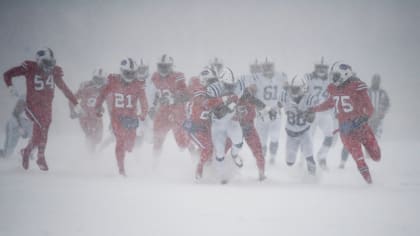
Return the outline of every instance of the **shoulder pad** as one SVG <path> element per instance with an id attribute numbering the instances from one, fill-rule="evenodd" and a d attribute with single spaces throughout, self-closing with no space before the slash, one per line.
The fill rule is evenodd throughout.
<path id="1" fill-rule="evenodd" d="M 185 77 L 183 73 L 179 72 L 174 72 L 174 74 L 173 75 L 176 81 L 183 80 L 185 80 Z"/>
<path id="2" fill-rule="evenodd" d="M 210 97 L 219 97 L 221 96 L 221 92 L 222 92 L 219 86 L 219 83 L 214 83 L 207 86 L 206 91 L 207 95 Z"/>
<path id="3" fill-rule="evenodd" d="M 29 70 L 27 69 L 32 68 L 36 66 L 38 64 L 34 61 L 31 61 L 27 60 L 25 61 L 21 64 L 21 68 L 22 66 L 25 70 Z"/>

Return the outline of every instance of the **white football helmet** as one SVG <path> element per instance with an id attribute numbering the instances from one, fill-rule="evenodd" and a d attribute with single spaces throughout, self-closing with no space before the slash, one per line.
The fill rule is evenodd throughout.
<path id="1" fill-rule="evenodd" d="M 165 54 L 163 54 L 160 58 L 157 64 L 157 69 L 159 74 L 163 77 L 165 77 L 169 75 L 173 70 L 173 65 L 174 61 L 172 57 Z"/>
<path id="2" fill-rule="evenodd" d="M 224 66 L 224 64 L 222 60 L 220 58 L 216 57 L 210 60 L 210 65 L 213 69 L 215 71 L 218 73 L 220 73 L 222 70 Z"/>
<path id="3" fill-rule="evenodd" d="M 199 76 L 200 84 L 204 86 L 206 86 L 212 83 L 217 81 L 218 79 L 217 74 L 211 67 L 207 66 L 201 71 L 201 72 Z"/>
<path id="4" fill-rule="evenodd" d="M 295 99 L 302 97 L 308 90 L 308 81 L 306 73 L 304 76 L 300 75 L 296 75 L 289 80 L 288 82 L 288 86 L 287 88 L 291 97 Z"/>
<path id="5" fill-rule="evenodd" d="M 56 64 L 56 59 L 55 59 L 53 51 L 49 48 L 42 48 L 36 52 L 36 60 L 37 64 L 41 67 L 43 71 L 48 73 L 52 71 L 52 70 Z"/>
<path id="6" fill-rule="evenodd" d="M 250 69 L 250 73 L 252 74 L 261 73 L 262 71 L 262 69 L 261 64 L 259 64 L 257 59 L 255 59 L 255 60 L 252 64 L 251 63 L 249 67 Z"/>
<path id="7" fill-rule="evenodd" d="M 120 70 L 123 80 L 127 82 L 131 82 L 137 79 L 137 71 L 138 67 L 135 61 L 131 58 L 127 57 L 122 60 L 120 64 Z"/>
<path id="8" fill-rule="evenodd" d="M 329 76 L 332 82 L 335 86 L 338 86 L 345 82 L 348 79 L 353 76 L 353 72 L 351 66 L 343 62 L 337 61 L 332 65 Z"/>
<path id="9" fill-rule="evenodd" d="M 105 71 L 101 68 L 97 68 L 93 71 L 92 78 L 92 79 L 95 84 L 95 86 L 100 87 L 105 84 L 106 76 L 106 75 Z"/>
<path id="10" fill-rule="evenodd" d="M 273 60 L 272 60 L 267 57 L 265 59 L 261 65 L 262 72 L 264 76 L 264 77 L 271 78 L 269 79 L 273 78 L 275 71 L 274 67 L 274 63 Z"/>
<path id="11" fill-rule="evenodd" d="M 138 68 L 138 76 L 139 80 L 143 81 L 146 80 L 149 75 L 149 67 L 148 65 L 144 63 L 143 59 L 140 59 L 140 62 Z"/>
<path id="12" fill-rule="evenodd" d="M 314 74 L 319 78 L 320 78 L 324 80 L 328 78 L 328 72 L 329 66 L 326 64 L 324 64 L 324 57 L 321 57 L 321 62 L 316 64 L 315 63 Z"/>
<path id="13" fill-rule="evenodd" d="M 226 86 L 224 87 L 230 88 L 234 87 L 237 81 L 237 80 L 233 73 L 231 69 L 227 67 L 223 67 L 222 71 L 220 72 L 218 76 L 220 81 Z"/>

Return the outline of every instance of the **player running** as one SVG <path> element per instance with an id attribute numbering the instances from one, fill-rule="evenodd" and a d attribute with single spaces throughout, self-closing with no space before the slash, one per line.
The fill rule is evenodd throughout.
<path id="1" fill-rule="evenodd" d="M 363 144 L 373 161 L 379 161 L 381 158 L 380 148 L 372 130 L 368 125 L 368 121 L 374 111 L 371 101 L 368 94 L 368 88 L 366 84 L 354 75 L 351 66 L 342 62 L 335 62 L 332 66 L 330 72 L 330 76 L 332 83 L 328 87 L 329 97 L 325 102 L 311 109 L 312 111 L 319 112 L 327 110 L 335 107 L 336 116 L 338 120 L 340 136 L 344 146 L 352 155 L 361 174 L 367 183 L 372 183 L 372 179 L 362 151 Z"/>
<path id="2" fill-rule="evenodd" d="M 38 153 L 37 164 L 42 171 L 48 171 L 48 166 L 45 157 L 45 150 L 47 143 L 49 129 L 52 117 L 52 102 L 54 97 L 55 85 L 59 88 L 75 107 L 76 113 L 81 113 L 82 109 L 78 103 L 77 99 L 64 82 L 63 77 L 63 69 L 56 64 L 56 60 L 53 51 L 49 48 L 40 49 L 36 54 L 36 61 L 32 61 L 28 60 L 24 62 L 20 66 L 14 67 L 4 73 L 4 80 L 11 93 L 15 95 L 16 91 L 11 80 L 15 77 L 22 76 L 26 79 L 26 101 L 27 105 L 25 109 L 26 114 L 33 123 L 33 130 L 31 138 L 27 146 L 21 151 L 22 157 L 22 166 L 26 171 L 29 167 L 29 157 L 33 149 L 38 148 Z"/>
<path id="3" fill-rule="evenodd" d="M 321 169 L 326 170 L 327 168 L 327 160 L 326 162 L 327 155 L 333 144 L 334 139 L 334 135 L 333 133 L 336 128 L 336 121 L 334 118 L 334 111 L 335 110 L 331 109 L 318 113 L 312 126 L 312 133 L 315 134 L 317 127 L 321 130 L 324 136 L 323 142 L 317 153 L 316 159 Z M 312 96 L 314 100 L 313 103 L 317 105 L 325 101 L 328 97 L 328 93 L 327 88 L 331 81 L 328 78 L 328 72 L 329 66 L 326 64 L 324 64 L 324 59 L 322 58 L 320 63 L 316 64 L 315 65 L 314 71 L 307 76 L 309 89 L 309 92 Z"/>
<path id="4" fill-rule="evenodd" d="M 256 127 L 259 134 L 263 149 L 264 156 L 267 158 L 267 150 L 269 146 L 270 159 L 270 163 L 274 164 L 278 149 L 281 126 L 281 111 L 277 104 L 280 98 L 281 92 L 287 81 L 287 76 L 283 73 L 275 73 L 274 62 L 266 58 L 264 62 L 261 65 L 262 73 L 256 73 L 252 75 L 258 78 L 256 93 L 256 97 L 264 103 L 268 112 L 262 113 L 264 116 L 258 116 L 256 120 Z"/>
<path id="5" fill-rule="evenodd" d="M 108 82 L 101 92 L 97 99 L 95 106 L 98 116 L 102 116 L 103 111 L 102 104 L 109 94 L 110 95 L 111 107 L 110 113 L 111 115 L 111 123 L 113 132 L 116 138 L 116 146 L 115 150 L 118 169 L 121 176 L 126 176 L 126 172 L 124 162 L 126 152 L 131 152 L 134 146 L 136 137 L 136 130 L 139 125 L 139 119 L 143 121 L 147 115 L 148 107 L 146 95 L 144 89 L 144 82 L 137 80 L 137 66 L 134 60 L 130 58 L 124 58 L 120 64 L 120 74 L 110 74 L 108 77 Z M 138 114 L 138 102 L 140 102 L 141 108 L 141 114 Z"/>
<path id="6" fill-rule="evenodd" d="M 165 139 L 169 131 L 172 130 L 175 137 L 176 142 L 181 149 L 189 148 L 189 139 L 187 133 L 183 130 L 182 125 L 186 118 L 185 109 L 185 104 L 189 99 L 184 74 L 173 70 L 173 58 L 165 54 L 160 57 L 160 58 L 157 64 L 157 71 L 152 76 L 152 82 L 156 89 L 155 97 L 151 111 L 153 115 L 153 133 L 154 137 L 153 142 L 153 148 L 155 157 L 159 157 L 162 151 L 162 147 Z"/>
<path id="7" fill-rule="evenodd" d="M 287 116 L 285 129 L 287 134 L 286 145 L 286 162 L 288 166 L 294 165 L 297 157 L 297 153 L 299 149 L 306 161 L 309 174 L 314 175 L 316 174 L 316 164 L 313 157 L 313 146 L 312 135 L 310 131 L 311 124 L 314 120 L 315 116 L 314 112 L 309 112 L 308 109 L 314 104 L 310 103 L 313 101 L 312 97 L 308 92 L 307 78 L 297 75 L 292 78 L 288 84 L 287 89 L 283 91 L 280 101 L 286 115 Z"/>
<path id="8" fill-rule="evenodd" d="M 72 104 L 70 104 L 70 113 L 71 118 L 78 118 L 81 127 L 85 135 L 87 141 L 88 149 L 92 152 L 94 151 L 97 145 L 101 142 L 103 134 L 103 124 L 102 117 L 98 117 L 95 108 L 97 98 L 105 85 L 106 81 L 106 74 L 102 68 L 98 68 L 94 70 L 93 75 L 91 80 L 81 83 L 80 87 L 75 95 L 79 101 L 82 108 L 83 108 L 84 112 L 82 115 L 77 115 L 74 110 Z"/>

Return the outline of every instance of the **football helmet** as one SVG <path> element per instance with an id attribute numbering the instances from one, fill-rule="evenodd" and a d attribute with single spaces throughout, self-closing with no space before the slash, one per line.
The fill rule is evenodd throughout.
<path id="1" fill-rule="evenodd" d="M 331 67 L 329 76 L 332 82 L 335 86 L 338 86 L 345 82 L 348 79 L 353 76 L 353 72 L 351 66 L 343 62 L 337 61 Z"/>
<path id="2" fill-rule="evenodd" d="M 56 64 L 56 59 L 55 59 L 53 51 L 49 48 L 42 48 L 36 52 L 36 61 L 38 65 L 39 66 L 40 66 L 43 71 L 49 73 L 51 72 Z"/>
<path id="3" fill-rule="evenodd" d="M 120 63 L 120 70 L 123 80 L 127 82 L 131 82 L 135 80 L 137 77 L 137 70 L 138 68 L 136 63 L 132 58 L 126 57 L 128 58 L 124 58 Z"/>
<path id="4" fill-rule="evenodd" d="M 266 57 L 263 63 L 261 63 L 261 67 L 263 75 L 268 78 L 273 78 L 275 72 L 274 69 L 274 64 L 273 60 L 272 60 L 267 57 Z"/>
<path id="5" fill-rule="evenodd" d="M 206 86 L 215 82 L 218 80 L 217 74 L 212 68 L 208 66 L 209 67 L 205 67 L 201 72 L 199 76 L 199 80 L 201 85 Z"/>
<path id="6" fill-rule="evenodd" d="M 97 68 L 93 71 L 92 78 L 92 79 L 96 87 L 100 87 L 105 84 L 106 76 L 106 74 L 102 68 Z"/>
<path id="7" fill-rule="evenodd" d="M 222 71 L 219 74 L 219 79 L 224 85 L 227 89 L 232 89 L 235 85 L 237 81 L 237 80 L 233 73 L 231 69 L 227 67 L 223 67 Z"/>
<path id="8" fill-rule="evenodd" d="M 250 73 L 252 74 L 261 73 L 262 71 L 261 65 L 259 64 L 257 59 L 255 59 L 255 60 L 252 64 L 251 63 L 249 67 L 250 69 Z"/>
<path id="9" fill-rule="evenodd" d="M 163 77 L 165 77 L 169 75 L 173 70 L 173 62 L 174 62 L 172 57 L 165 54 L 163 54 L 160 58 L 157 64 L 157 69 L 159 74 Z"/>
<path id="10" fill-rule="evenodd" d="M 149 66 L 144 63 L 143 59 L 140 59 L 140 62 L 138 68 L 138 76 L 139 80 L 143 81 L 146 80 L 149 75 Z"/>
<path id="11" fill-rule="evenodd" d="M 288 88 L 287 88 L 289 92 L 288 92 L 293 99 L 297 99 L 303 96 L 308 90 L 308 86 L 307 79 L 306 75 L 302 76 L 303 75 L 294 75 L 296 76 L 292 77 L 288 83 Z"/>
<path id="12" fill-rule="evenodd" d="M 324 57 L 321 57 L 321 62 L 316 64 L 315 63 L 314 69 L 314 73 L 317 77 L 322 79 L 325 80 L 328 78 L 328 72 L 329 66 L 325 64 L 324 63 Z"/>
<path id="13" fill-rule="evenodd" d="M 210 65 L 213 69 L 215 71 L 218 73 L 220 73 L 222 70 L 224 66 L 223 62 L 220 58 L 216 57 L 214 58 L 210 61 Z"/>

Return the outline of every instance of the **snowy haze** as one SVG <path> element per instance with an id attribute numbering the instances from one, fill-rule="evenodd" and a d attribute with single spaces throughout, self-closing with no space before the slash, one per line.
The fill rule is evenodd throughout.
<path id="1" fill-rule="evenodd" d="M 64 69 L 66 82 L 75 90 L 82 80 L 89 79 L 94 67 L 102 66 L 111 72 L 116 71 L 119 61 L 126 56 L 145 59 L 154 70 L 158 56 L 166 52 L 174 57 L 177 69 L 185 73 L 187 77 L 195 75 L 214 56 L 220 57 L 239 74 L 247 72 L 249 64 L 256 58 L 272 57 L 276 63 L 276 67 L 290 75 L 312 71 L 314 64 L 324 55 L 328 64 L 341 59 L 351 64 L 361 79 L 369 83 L 373 73 L 381 73 L 384 87 L 390 92 L 392 107 L 386 122 L 388 126 L 383 138 L 416 138 L 420 128 L 416 121 L 420 114 L 419 109 L 414 109 L 413 99 L 420 84 L 418 73 L 418 62 L 420 58 L 420 30 L 417 24 L 420 20 L 420 3 L 416 1 L 171 1 L 36 1 L 2 1 L 0 9 L 0 70 L 4 71 L 28 58 L 32 58 L 36 50 L 43 46 L 49 46 L 55 51 L 58 62 Z M 6 98 L 6 93 L 2 93 L 2 106 Z M 8 110 L 2 112 L 2 118 L 8 114 Z M 56 111 L 66 112 L 58 107 Z"/>
<path id="2" fill-rule="evenodd" d="M 195 76 L 211 57 L 219 57 L 238 74 L 247 73 L 250 62 L 269 56 L 275 61 L 277 70 L 289 74 L 311 72 L 314 64 L 323 56 L 329 64 L 337 60 L 343 60 L 350 64 L 361 79 L 369 84 L 373 72 L 382 74 L 382 86 L 388 91 L 391 101 L 390 114 L 386 117 L 382 143 L 384 159 L 382 163 L 370 163 L 376 185 L 370 188 L 365 185 L 350 159 L 347 169 L 341 172 L 337 168 L 341 143 L 337 144 L 331 154 L 331 172 L 324 175 L 319 185 L 300 184 L 298 167 L 291 170 L 281 164 L 267 169 L 268 181 L 262 184 L 256 182 L 256 167 L 248 149 L 244 149 L 246 166 L 231 185 L 222 187 L 214 184 L 194 185 L 192 181 L 193 166 L 186 153 L 178 153 L 171 136 L 167 142 L 166 161 L 156 178 L 150 169 L 150 144 L 133 153 L 127 163 L 130 178 L 123 180 L 116 178 L 113 147 L 109 147 L 102 155 L 91 158 L 82 150 L 84 138 L 76 121 L 70 120 L 66 101 L 60 91 L 56 91 L 53 119 L 47 155 L 51 169 L 48 174 L 40 173 L 33 162 L 28 173 L 21 171 L 18 154 L 0 163 L 0 235 L 168 235 L 172 233 L 176 235 L 310 235 L 313 228 L 315 235 L 416 235 L 420 228 L 417 222 L 419 218 L 420 176 L 418 153 L 420 126 L 418 122 L 420 111 L 416 96 L 420 87 L 419 69 L 420 55 L 420 1 L 247 1 L 99 1 L 0 1 L 0 71 L 3 72 L 27 59 L 33 59 L 37 49 L 46 45 L 54 50 L 58 64 L 63 67 L 66 83 L 75 91 L 80 82 L 90 79 L 93 68 L 100 66 L 111 72 L 117 72 L 118 64 L 123 57 L 144 58 L 154 72 L 157 57 L 164 53 L 173 56 L 177 70 L 184 72 L 187 77 Z M 5 121 L 10 117 L 15 100 L 9 96 L 4 83 L 0 83 L 0 130 L 3 135 Z M 282 148 L 280 158 L 284 157 Z"/>

